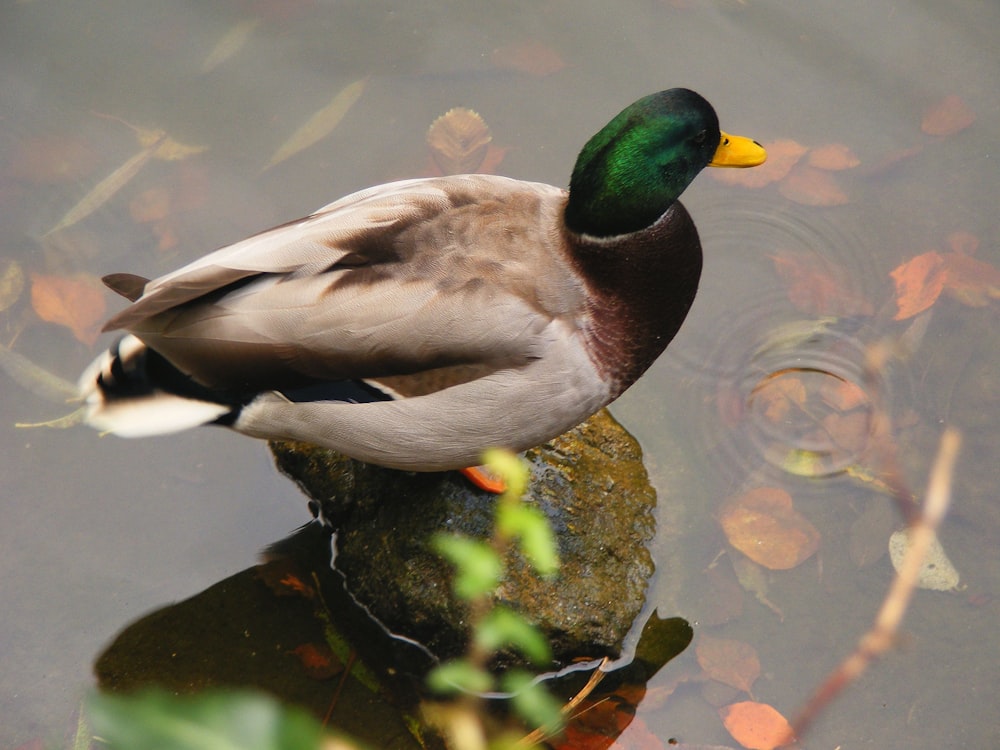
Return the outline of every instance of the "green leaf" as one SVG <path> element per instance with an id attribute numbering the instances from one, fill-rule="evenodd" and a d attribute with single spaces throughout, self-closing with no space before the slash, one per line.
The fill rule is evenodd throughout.
<path id="1" fill-rule="evenodd" d="M 103 739 L 111 749 L 140 750 L 147 747 L 162 750 L 306 750 L 319 747 L 323 736 L 321 726 L 301 709 L 285 708 L 272 698 L 256 693 L 214 691 L 188 696 L 176 696 L 157 689 L 129 696 L 94 693 L 87 698 L 86 707 L 93 733 Z"/>
<path id="2" fill-rule="evenodd" d="M 528 477 L 528 470 L 524 461 L 514 453 L 501 449 L 489 449 L 483 453 L 483 464 L 493 473 L 502 478 L 507 488 L 503 494 L 503 499 L 516 499 L 521 497 L 527 489 Z"/>
<path id="3" fill-rule="evenodd" d="M 512 704 L 520 717 L 533 727 L 541 728 L 548 734 L 558 733 L 562 728 L 564 723 L 560 702 L 544 687 L 543 683 L 534 683 L 532 674 L 519 670 L 512 670 L 503 677 L 502 684 L 504 691 L 512 694 Z"/>
<path id="4" fill-rule="evenodd" d="M 518 614 L 504 606 L 495 606 L 487 615 L 475 630 L 474 637 L 477 644 L 486 651 L 493 652 L 505 646 L 516 648 L 535 663 L 546 664 L 551 661 L 551 652 L 547 640 L 535 626 Z"/>
<path id="5" fill-rule="evenodd" d="M 496 520 L 498 530 L 505 536 L 518 538 L 521 552 L 539 574 L 546 577 L 551 577 L 558 571 L 559 563 L 557 548 L 554 535 L 546 517 L 537 507 L 520 503 L 515 505 L 511 504 L 500 505 L 497 509 Z"/>
<path id="6" fill-rule="evenodd" d="M 497 587 L 503 573 L 502 562 L 494 550 L 485 542 L 450 534 L 439 534 L 434 537 L 432 544 L 436 551 L 450 561 L 456 567 L 456 574 L 453 586 L 456 594 L 467 601 L 490 593 Z"/>
<path id="7" fill-rule="evenodd" d="M 427 685 L 436 692 L 446 694 L 462 691 L 469 693 L 481 693 L 493 689 L 493 681 L 490 674 L 465 660 L 454 660 L 440 665 L 430 672 L 427 677 Z"/>

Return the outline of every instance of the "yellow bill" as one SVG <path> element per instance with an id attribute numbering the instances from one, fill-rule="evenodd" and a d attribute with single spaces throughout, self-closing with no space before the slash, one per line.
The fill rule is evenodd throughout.
<path id="1" fill-rule="evenodd" d="M 753 167 L 764 163 L 767 157 L 765 149 L 758 143 L 749 138 L 732 135 L 722 132 L 719 145 L 709 165 L 713 167 Z"/>

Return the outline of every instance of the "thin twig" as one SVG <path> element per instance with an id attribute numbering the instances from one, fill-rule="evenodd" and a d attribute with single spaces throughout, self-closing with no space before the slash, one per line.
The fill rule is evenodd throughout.
<path id="1" fill-rule="evenodd" d="M 792 735 L 786 738 L 786 743 L 802 736 L 805 730 L 819 714 L 843 689 L 861 676 L 871 663 L 894 646 L 899 628 L 910 601 L 927 554 L 935 536 L 935 531 L 945 514 L 950 503 L 953 472 L 961 442 L 961 432 L 949 427 L 943 434 L 929 480 L 926 498 L 922 512 L 913 521 L 910 531 L 910 547 L 870 629 L 861 638 L 856 648 L 827 678 L 814 693 L 792 724 Z"/>

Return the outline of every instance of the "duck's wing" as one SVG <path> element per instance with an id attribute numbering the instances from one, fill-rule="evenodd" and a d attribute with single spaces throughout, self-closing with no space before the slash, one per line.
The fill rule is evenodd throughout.
<path id="1" fill-rule="evenodd" d="M 192 301 L 243 279 L 263 274 L 302 274 L 319 271 L 341 262 L 351 251 L 345 242 L 366 233 L 372 234 L 389 227 L 416 222 L 446 208 L 447 192 L 430 180 L 417 179 L 390 183 L 346 196 L 301 219 L 269 229 L 207 255 L 173 272 L 150 281 L 128 274 L 112 274 L 105 279 L 110 287 L 135 303 L 107 321 L 103 330 L 128 329 L 138 321 Z"/>
<path id="2" fill-rule="evenodd" d="M 107 325 L 127 329 L 202 384 L 250 390 L 340 379 L 383 379 L 401 392 L 420 388 L 406 378 L 430 371 L 468 378 L 487 370 L 515 366 L 544 356 L 551 339 L 552 320 L 585 315 L 584 294 L 560 248 L 558 221 L 565 193 L 550 187 L 485 176 L 398 182 L 346 197 L 304 219 L 249 238 L 146 284 L 140 297 Z"/>

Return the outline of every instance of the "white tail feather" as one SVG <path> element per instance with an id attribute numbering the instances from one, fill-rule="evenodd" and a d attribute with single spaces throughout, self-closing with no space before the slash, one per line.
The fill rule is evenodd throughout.
<path id="1" fill-rule="evenodd" d="M 159 434 L 167 434 L 213 422 L 230 411 L 231 406 L 170 393 L 151 384 L 145 389 L 128 388 L 118 392 L 120 387 L 111 371 L 117 360 L 121 364 L 120 371 L 129 372 L 129 362 L 144 354 L 145 346 L 136 336 L 129 335 L 122 339 L 117 346 L 102 354 L 85 370 L 77 384 L 87 407 L 86 422 L 96 429 L 123 437 L 144 437 Z"/>

